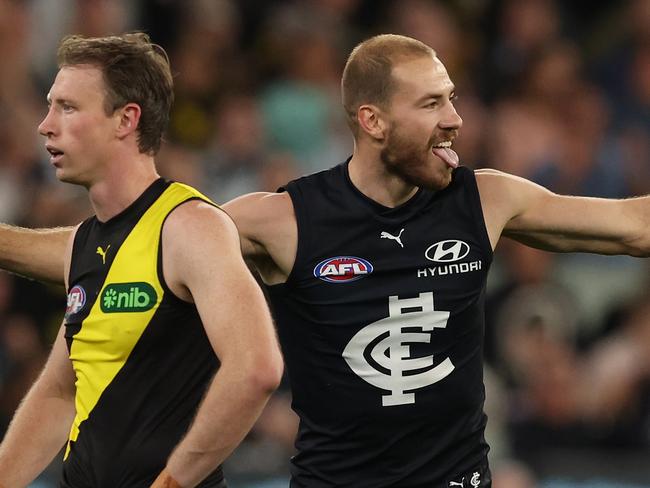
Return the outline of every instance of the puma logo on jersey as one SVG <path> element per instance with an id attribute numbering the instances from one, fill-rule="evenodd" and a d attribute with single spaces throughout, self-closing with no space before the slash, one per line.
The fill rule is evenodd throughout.
<path id="1" fill-rule="evenodd" d="M 385 239 L 395 240 L 402 248 L 404 247 L 403 243 L 401 241 L 401 236 L 404 231 L 404 228 L 402 228 L 397 236 L 395 236 L 385 231 L 381 231 L 380 238 Z"/>
<path id="2" fill-rule="evenodd" d="M 463 488 L 464 484 L 464 477 L 463 479 L 462 477 L 461 482 L 450 481 L 449 483 L 449 487 L 459 486 L 459 487 Z"/>
<path id="3" fill-rule="evenodd" d="M 110 244 L 106 247 L 106 250 L 103 250 L 102 247 L 98 246 L 96 250 L 96 253 L 101 256 L 102 260 L 102 264 L 105 264 L 106 255 L 110 247 L 111 247 Z"/>

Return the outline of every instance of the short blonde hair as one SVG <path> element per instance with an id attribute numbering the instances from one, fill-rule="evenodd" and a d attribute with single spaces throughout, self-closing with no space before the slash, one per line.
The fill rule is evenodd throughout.
<path id="1" fill-rule="evenodd" d="M 436 53 L 434 49 L 420 41 L 406 36 L 391 34 L 384 34 L 375 36 L 366 40 L 355 47 L 349 56 L 342 75 L 341 86 L 342 102 L 347 115 L 348 124 L 356 137 L 358 132 L 357 111 L 361 105 L 370 103 L 385 109 L 395 89 L 395 81 L 392 75 L 393 67 L 399 62 L 415 58 L 428 56 L 435 57 Z"/>

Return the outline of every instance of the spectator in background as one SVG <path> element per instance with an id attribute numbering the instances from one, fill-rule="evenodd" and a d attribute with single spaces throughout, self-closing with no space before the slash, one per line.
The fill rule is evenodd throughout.
<path id="1" fill-rule="evenodd" d="M 497 31 L 494 40 L 487 54 L 488 64 L 485 68 L 484 80 L 489 98 L 509 96 L 515 87 L 521 87 L 521 80 L 531 61 L 538 51 L 553 43 L 562 37 L 562 19 L 556 0 L 506 0 L 496 14 Z"/>
<path id="2" fill-rule="evenodd" d="M 0 0 L 0 57 L 4 66 L 0 71 L 0 151 L 0 215 L 8 221 L 15 222 L 21 221 L 25 207 L 29 204 L 29 193 L 26 188 L 33 187 L 40 177 L 37 153 L 37 145 L 38 139 L 33 129 L 37 125 L 40 115 L 40 109 L 35 102 L 38 97 L 38 92 L 31 76 L 28 51 L 29 45 L 30 27 L 28 6 L 24 3 L 7 0 Z"/>
<path id="3" fill-rule="evenodd" d="M 42 342 L 37 325 L 29 316 L 16 314 L 1 317 L 2 323 L 0 330 L 0 386 L 2 393 L 0 397 L 0 428 L 3 433 L 18 406 L 31 386 L 38 377 L 47 358 L 47 352 Z"/>
<path id="4" fill-rule="evenodd" d="M 305 173 L 326 167 L 345 158 L 351 152 L 351 144 L 339 106 L 338 94 L 343 43 L 347 36 L 346 27 L 341 25 L 334 30 L 322 24 L 317 16 L 302 5 L 296 3 L 279 10 L 276 16 L 269 19 L 265 36 L 271 40 L 271 45 L 275 50 L 271 57 L 279 61 L 275 67 L 277 71 L 268 86 L 262 90 L 260 101 L 268 145 L 274 152 L 289 153 L 299 163 L 301 172 Z"/>
<path id="5" fill-rule="evenodd" d="M 240 20 L 238 11 L 231 0 L 199 0 L 186 3 L 182 15 L 182 27 L 171 54 L 171 59 L 177 71 L 181 73 L 175 91 L 176 96 L 170 122 L 169 137 L 172 142 L 184 145 L 197 150 L 206 150 L 214 133 L 215 111 L 221 93 L 226 92 L 242 80 L 237 79 L 238 68 L 243 66 L 238 60 L 241 55 L 236 42 L 239 37 Z"/>
<path id="6" fill-rule="evenodd" d="M 221 201 L 226 201 L 245 193 L 259 189 L 258 177 L 267 157 L 265 145 L 265 135 L 260 107 L 256 98 L 245 94 L 233 94 L 224 98 L 218 108 L 214 134 L 211 146 L 202 161 L 205 178 L 201 186 L 208 195 Z"/>
<path id="7" fill-rule="evenodd" d="M 572 309 L 572 293 L 559 283 L 554 272 L 557 261 L 557 255 L 536 249 L 511 241 L 504 241 L 499 245 L 497 255 L 503 276 L 499 285 L 492 287 L 488 295 L 486 310 L 485 356 L 488 363 L 496 369 L 504 379 L 511 382 L 519 369 L 510 365 L 504 349 L 508 343 L 511 324 L 527 321 L 521 317 L 539 314 L 563 318 L 561 330 L 567 333 L 574 331 L 578 325 L 576 314 Z M 525 358 L 529 350 L 521 353 Z"/>
<path id="8" fill-rule="evenodd" d="M 530 175 L 533 180 L 555 191 L 561 193 L 610 198 L 623 198 L 633 194 L 625 171 L 621 143 L 611 132 L 610 110 L 600 90 L 593 85 L 583 82 L 576 82 L 572 85 L 574 91 L 564 98 L 564 109 L 558 112 L 557 122 L 561 137 L 554 145 L 556 151 L 553 158 L 541 163 Z"/>

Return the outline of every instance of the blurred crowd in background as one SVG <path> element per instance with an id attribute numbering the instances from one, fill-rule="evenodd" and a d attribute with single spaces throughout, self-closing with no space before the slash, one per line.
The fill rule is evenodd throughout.
<path id="1" fill-rule="evenodd" d="M 415 37 L 434 47 L 448 69 L 459 96 L 456 106 L 465 123 L 454 146 L 465 166 L 495 168 L 526 177 L 560 193 L 617 198 L 650 193 L 650 0 L 605 1 L 513 0 L 274 0 L 0 0 L 0 221 L 35 227 L 72 225 L 92 214 L 84 190 L 57 182 L 36 127 L 46 112 L 45 96 L 56 72 L 55 52 L 59 39 L 68 32 L 96 36 L 142 29 L 168 51 L 175 75 L 176 100 L 166 141 L 156 161 L 162 176 L 196 186 L 219 203 L 250 191 L 272 191 L 293 177 L 335 165 L 351 155 L 352 143 L 339 98 L 339 79 L 348 53 L 359 41 L 378 33 L 398 33 Z M 634 258 L 547 254 L 503 240 L 497 250 L 489 288 L 485 352 L 488 428 L 495 488 L 650 487 L 650 286 L 647 261 Z M 42 367 L 64 311 L 64 290 L 0 273 L 0 433 L 4 430 L 19 402 Z M 233 488 L 285 486 L 297 423 L 284 387 L 274 397 L 257 426 L 225 466 Z M 52 487 L 58 469 L 57 464 L 33 486 Z"/>

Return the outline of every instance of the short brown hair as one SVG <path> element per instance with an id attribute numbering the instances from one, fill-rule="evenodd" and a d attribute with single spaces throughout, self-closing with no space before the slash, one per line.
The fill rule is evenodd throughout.
<path id="1" fill-rule="evenodd" d="M 58 68 L 86 64 L 101 68 L 107 92 L 105 98 L 105 110 L 107 115 L 113 114 L 115 110 L 129 103 L 137 103 L 142 110 L 137 131 L 139 152 L 154 155 L 159 150 L 164 132 L 168 125 L 173 98 L 173 80 L 167 55 L 163 48 L 151 42 L 148 34 L 138 32 L 114 36 L 91 38 L 75 35 L 65 37 L 61 42 L 57 54 Z"/>
<path id="2" fill-rule="evenodd" d="M 392 34 L 385 34 L 375 36 L 362 42 L 354 48 L 348 58 L 343 72 L 341 84 L 342 102 L 347 115 L 348 124 L 356 136 L 358 131 L 357 112 L 360 106 L 367 103 L 375 104 L 382 108 L 386 107 L 395 89 L 395 84 L 392 75 L 393 68 L 398 62 L 414 58 L 426 56 L 436 56 L 435 51 L 429 46 L 418 40 L 404 36 Z"/>

